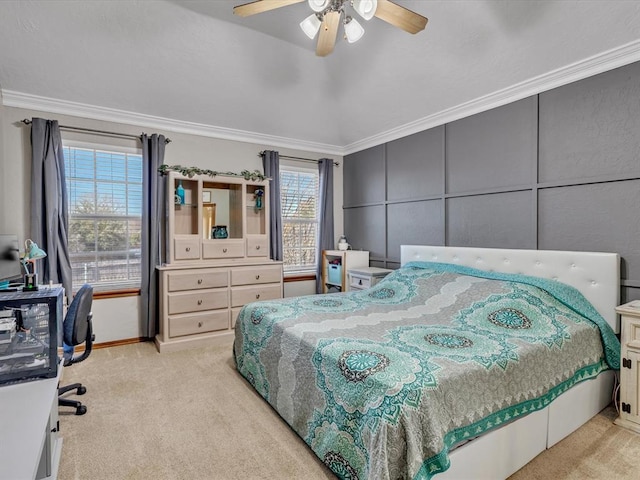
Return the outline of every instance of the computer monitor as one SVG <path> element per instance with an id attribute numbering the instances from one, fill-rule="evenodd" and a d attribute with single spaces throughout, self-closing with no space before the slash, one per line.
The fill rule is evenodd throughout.
<path id="1" fill-rule="evenodd" d="M 9 285 L 11 281 L 21 282 L 22 272 L 19 255 L 18 240 L 18 236 L 13 234 L 0 234 L 0 289 L 6 289 Z"/>

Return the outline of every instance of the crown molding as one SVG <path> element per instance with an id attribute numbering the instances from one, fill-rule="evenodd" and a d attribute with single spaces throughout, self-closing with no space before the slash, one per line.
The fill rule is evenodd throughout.
<path id="1" fill-rule="evenodd" d="M 479 113 L 589 77 L 635 62 L 640 60 L 640 39 L 552 71 L 492 93 L 422 118 L 353 143 L 343 147 L 343 155 L 347 155 L 435 127 Z"/>
<path id="2" fill-rule="evenodd" d="M 182 133 L 269 146 L 294 149 L 325 154 L 344 156 L 485 111 L 604 72 L 635 62 L 640 60 L 640 39 L 626 44 L 492 93 L 344 146 L 325 144 L 234 129 L 165 118 L 86 104 L 55 99 L 7 90 L 0 90 L 0 97 L 4 106 L 29 109 L 90 119 L 120 123 L 172 132 Z"/>
<path id="3" fill-rule="evenodd" d="M 332 155 L 342 155 L 343 149 L 335 145 L 325 144 L 234 129 L 172 119 L 98 106 L 50 98 L 9 90 L 1 90 L 0 97 L 4 106 L 28 109 L 83 118 L 138 126 L 147 129 L 156 129 L 164 131 L 188 134 L 276 147 L 293 149 Z"/>

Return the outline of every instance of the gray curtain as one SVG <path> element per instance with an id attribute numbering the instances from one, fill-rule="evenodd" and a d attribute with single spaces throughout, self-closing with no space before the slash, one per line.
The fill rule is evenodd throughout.
<path id="1" fill-rule="evenodd" d="M 283 261 L 282 213 L 281 215 L 281 198 L 279 168 L 279 151 L 266 151 L 262 152 L 264 173 L 266 177 L 270 177 L 270 255 L 273 260 Z"/>
<path id="2" fill-rule="evenodd" d="M 58 121 L 33 117 L 31 129 L 32 161 L 31 166 L 31 213 L 30 238 L 48 254 L 44 259 L 38 261 L 38 280 L 42 283 L 62 283 L 69 300 L 72 296 L 72 274 L 68 246 L 68 202 L 65 178 L 65 168 L 61 136 Z"/>
<path id="3" fill-rule="evenodd" d="M 141 258 L 142 262 L 141 285 L 141 310 L 143 330 L 146 337 L 154 337 L 158 331 L 158 294 L 157 290 L 158 280 L 156 267 L 166 261 L 166 248 L 164 240 L 165 222 L 164 210 L 165 206 L 165 184 L 164 180 L 158 171 L 159 166 L 163 164 L 165 147 L 165 136 L 154 134 L 150 136 L 142 133 L 141 137 L 143 154 L 143 198 L 142 207 Z"/>
<path id="4" fill-rule="evenodd" d="M 333 182 L 333 160 L 324 158 L 318 162 L 319 174 L 319 194 L 318 198 L 319 214 L 319 222 L 318 241 L 316 251 L 317 270 L 316 271 L 316 289 L 317 293 L 322 293 L 323 288 L 321 271 L 322 267 L 321 256 L 323 250 L 334 249 L 334 245 L 335 239 L 334 235 Z"/>

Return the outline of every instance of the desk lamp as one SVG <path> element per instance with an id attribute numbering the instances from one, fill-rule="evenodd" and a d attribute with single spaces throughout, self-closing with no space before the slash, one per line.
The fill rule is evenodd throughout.
<path id="1" fill-rule="evenodd" d="M 26 272 L 24 279 L 24 284 L 23 291 L 34 291 L 38 290 L 38 284 L 35 266 L 35 261 L 42 258 L 46 257 L 46 252 L 38 247 L 38 245 L 30 239 L 25 240 L 25 254 L 23 258 L 23 262 Z M 30 271 L 27 264 L 32 263 L 32 271 Z"/>

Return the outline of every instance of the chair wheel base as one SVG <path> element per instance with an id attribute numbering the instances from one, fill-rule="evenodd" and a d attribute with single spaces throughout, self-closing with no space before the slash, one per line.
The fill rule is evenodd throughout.
<path id="1" fill-rule="evenodd" d="M 84 395 L 87 391 L 86 387 L 82 386 L 81 386 L 77 388 L 77 395 Z"/>
<path id="2" fill-rule="evenodd" d="M 83 415 L 87 412 L 87 408 L 85 405 L 81 405 L 76 408 L 75 416 L 76 415 Z"/>

